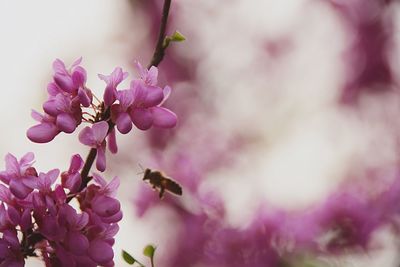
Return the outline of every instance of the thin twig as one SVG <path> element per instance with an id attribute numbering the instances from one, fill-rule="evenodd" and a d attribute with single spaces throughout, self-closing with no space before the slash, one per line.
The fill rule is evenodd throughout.
<path id="1" fill-rule="evenodd" d="M 165 53 L 165 51 L 167 47 L 164 46 L 164 41 L 166 34 L 166 30 L 169 13 L 170 8 L 171 4 L 171 0 L 165 0 L 164 3 L 161 21 L 160 25 L 159 34 L 155 50 L 151 61 L 147 68 L 149 68 L 152 66 L 158 66 L 161 61 L 163 60 Z"/>

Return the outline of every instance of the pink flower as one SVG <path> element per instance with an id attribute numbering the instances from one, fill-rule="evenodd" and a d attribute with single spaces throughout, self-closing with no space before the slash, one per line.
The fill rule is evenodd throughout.
<path id="1" fill-rule="evenodd" d="M 88 252 L 90 257 L 96 262 L 100 264 L 106 264 L 112 260 L 114 256 L 113 249 L 112 251 L 112 246 L 108 243 L 102 240 L 94 240 L 94 241 L 90 243 L 90 246 Z"/>
<path id="2" fill-rule="evenodd" d="M 139 80 L 135 80 L 131 82 L 131 89 L 133 93 L 134 100 L 131 106 L 130 112 L 130 116 L 132 121 L 136 127 L 142 130 L 147 130 L 152 126 L 153 122 L 153 117 L 149 108 L 156 106 L 162 102 L 163 98 L 163 92 L 161 88 L 152 86 L 152 87 L 145 86 L 144 83 Z"/>
<path id="3" fill-rule="evenodd" d="M 42 193 L 48 193 L 52 191 L 51 186 L 54 184 L 58 177 L 60 172 L 58 169 L 53 169 L 46 173 L 44 173 L 40 172 L 38 177 L 39 178 L 35 179 L 26 180 L 25 184 L 29 187 L 33 189 L 37 189 Z"/>
<path id="4" fill-rule="evenodd" d="M 118 130 L 123 134 L 125 134 L 129 132 L 132 128 L 132 121 L 129 115 L 129 112 L 130 108 L 134 101 L 134 95 L 132 90 L 123 90 L 117 92 L 117 98 L 120 104 L 116 104 L 112 105 L 111 109 L 112 119 L 115 123 L 117 127 Z"/>
<path id="5" fill-rule="evenodd" d="M 32 127 L 28 130 L 27 135 L 31 141 L 39 143 L 45 143 L 53 140 L 56 135 L 61 132 L 72 133 L 82 121 L 82 110 L 81 106 L 88 107 L 91 105 L 93 96 L 90 90 L 85 86 L 86 78 L 86 70 L 80 66 L 81 58 L 74 62 L 70 70 L 66 69 L 65 65 L 61 60 L 57 59 L 53 64 L 53 68 L 55 73 L 53 77 L 54 81 L 50 83 L 47 88 L 49 96 L 48 100 L 42 105 L 46 115 L 42 115 L 35 111 L 32 112 L 32 117 L 40 123 Z"/>
<path id="6" fill-rule="evenodd" d="M 108 184 L 106 181 L 103 177 L 96 173 L 93 173 L 93 178 L 96 183 L 100 186 L 99 192 L 103 194 L 108 196 L 115 197 L 116 195 L 117 190 L 120 184 L 120 181 L 118 177 L 114 177 Z"/>
<path id="7" fill-rule="evenodd" d="M 106 160 L 105 156 L 106 142 L 105 138 L 106 138 L 109 129 L 108 122 L 103 121 L 93 124 L 92 128 L 86 127 L 80 132 L 79 137 L 80 142 L 97 150 L 96 162 L 96 166 L 98 170 L 103 172 L 106 167 Z"/>
<path id="8" fill-rule="evenodd" d="M 119 201 L 115 198 L 116 192 L 119 186 L 120 182 L 118 177 L 113 178 L 109 184 L 99 175 L 93 172 L 93 179 L 97 185 L 92 184 L 88 187 L 83 196 L 80 200 L 80 204 L 83 211 L 84 210 L 91 211 L 91 217 L 95 216 L 100 221 L 103 223 L 115 223 L 122 219 L 122 212 L 120 209 L 120 205 Z"/>
<path id="9" fill-rule="evenodd" d="M 64 188 L 68 188 L 71 192 L 76 192 L 79 190 L 81 183 L 81 176 L 79 172 L 82 168 L 84 164 L 84 162 L 82 158 L 81 158 L 79 154 L 76 154 L 72 156 L 70 165 L 69 169 L 61 174 L 62 182 L 62 184 Z"/>
<path id="10" fill-rule="evenodd" d="M 66 133 L 72 133 L 81 122 L 81 116 L 82 111 L 80 107 L 78 102 L 73 100 L 70 96 L 67 96 L 63 94 L 59 94 L 54 97 L 52 97 L 42 105 L 45 112 L 51 116 L 55 117 L 55 122 L 58 129 Z"/>
<path id="11" fill-rule="evenodd" d="M 32 179 L 37 179 L 37 175 L 36 171 L 32 166 L 34 159 L 34 154 L 30 152 L 24 155 L 19 161 L 11 154 L 7 154 L 5 158 L 6 164 L 6 170 L 1 172 L 0 173 L 0 180 L 9 185 L 11 193 L 18 198 L 23 199 L 33 190 L 28 186 Z"/>
<path id="12" fill-rule="evenodd" d="M 54 84 L 60 89 L 66 93 L 77 99 L 85 107 L 89 107 L 92 101 L 92 92 L 85 87 L 86 79 L 86 70 L 78 65 L 82 62 L 82 58 L 80 58 L 71 65 L 70 71 L 66 69 L 65 64 L 61 60 L 57 59 L 53 62 L 54 76 Z M 58 94 L 59 90 L 55 90 L 54 86 L 49 86 L 50 88 L 49 92 L 51 96 L 53 92 Z"/>
<path id="13" fill-rule="evenodd" d="M 113 90 L 113 102 L 117 99 L 119 103 L 111 105 L 111 119 L 116 125 L 118 130 L 123 134 L 128 133 L 132 128 L 132 123 L 138 128 L 142 130 L 147 130 L 152 126 L 166 128 L 170 128 L 176 126 L 177 118 L 175 114 L 169 110 L 161 106 L 168 97 L 171 91 L 171 87 L 167 86 L 163 89 L 157 85 L 158 69 L 153 66 L 148 70 L 144 68 L 137 62 L 137 66 L 140 78 L 132 81 L 129 89 L 120 91 Z"/>
<path id="14" fill-rule="evenodd" d="M 136 60 L 135 64 L 140 76 L 140 78 L 144 85 L 150 87 L 157 87 L 158 70 L 157 67 L 153 66 L 150 67 L 150 69 L 145 68 L 137 61 Z"/>
<path id="15" fill-rule="evenodd" d="M 122 217 L 122 213 L 120 210 L 120 205 L 119 201 L 115 198 L 117 190 L 120 184 L 119 177 L 114 177 L 108 184 L 104 179 L 104 178 L 97 174 L 93 172 L 93 179 L 100 187 L 98 188 L 96 196 L 91 200 L 91 206 L 93 211 L 105 222 L 115 222 L 119 221 Z"/>
<path id="16" fill-rule="evenodd" d="M 115 101 L 117 97 L 117 92 L 116 87 L 126 78 L 127 78 L 128 74 L 127 72 L 123 72 L 122 68 L 118 67 L 114 69 L 114 70 L 111 74 L 107 76 L 105 75 L 99 74 L 98 77 L 103 80 L 107 83 L 107 86 L 104 93 L 104 102 L 106 107 L 111 106 Z"/>
<path id="17" fill-rule="evenodd" d="M 134 101 L 131 107 L 130 112 L 130 116 L 135 126 L 142 130 L 146 130 L 153 126 L 165 128 L 171 128 L 175 126 L 177 121 L 176 115 L 171 111 L 161 106 L 169 96 L 171 89 L 169 86 L 166 86 L 163 91 L 160 87 L 153 87 L 151 88 L 143 86 L 142 84 L 136 81 L 132 81 L 131 85 L 134 95 Z"/>
<path id="18" fill-rule="evenodd" d="M 110 132 L 107 137 L 108 147 L 111 153 L 116 154 L 118 151 L 118 147 L 116 141 L 116 132 L 114 127 Z"/>
<path id="19" fill-rule="evenodd" d="M 33 142 L 40 143 L 45 143 L 49 142 L 54 139 L 54 137 L 58 135 L 60 131 L 56 125 L 56 119 L 53 117 L 47 114 L 43 115 L 33 110 L 31 114 L 33 118 L 40 123 L 28 129 L 27 133 L 27 137 Z"/>
<path id="20" fill-rule="evenodd" d="M 168 86 L 166 86 L 163 91 L 164 98 L 163 99 L 161 103 L 155 107 L 150 108 L 153 118 L 153 126 L 163 128 L 172 128 L 176 126 L 177 121 L 177 117 L 175 113 L 174 113 L 170 110 L 161 106 L 168 98 L 172 89 Z"/>
<path id="21" fill-rule="evenodd" d="M 7 230 L 3 232 L 3 236 L 0 240 L 0 260 L 1 266 L 18 267 L 22 267 L 25 265 L 24 262 L 24 258 L 20 250 L 20 245 L 17 234 L 17 231 L 13 230 Z"/>

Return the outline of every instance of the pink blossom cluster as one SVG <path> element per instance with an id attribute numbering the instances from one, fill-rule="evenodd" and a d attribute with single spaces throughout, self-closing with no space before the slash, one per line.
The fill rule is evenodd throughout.
<path id="1" fill-rule="evenodd" d="M 54 75 L 47 88 L 48 98 L 43 105 L 44 114 L 33 111 L 31 116 L 40 123 L 27 130 L 27 136 L 32 142 L 45 143 L 52 141 L 60 132 L 73 133 L 81 123 L 90 124 L 81 130 L 79 137 L 81 143 L 91 148 L 88 158 L 85 162 L 79 154 L 73 155 L 68 169 L 62 172 L 58 169 L 38 173 L 34 166 L 34 153 L 28 153 L 19 160 L 9 153 L 5 159 L 7 170 L 0 172 L 0 231 L 3 235 L 0 239 L 0 266 L 24 266 L 26 257 L 41 257 L 47 266 L 76 267 L 114 266 L 114 253 L 112 248 L 115 234 L 119 231 L 118 222 L 123 218 L 120 203 L 116 198 L 116 191 L 119 186 L 119 180 L 116 176 L 109 183 L 97 173 L 90 173 L 91 166 L 95 159 L 97 169 L 103 172 L 106 168 L 106 146 L 113 153 L 117 152 L 116 134 L 115 127 L 123 134 L 129 133 L 133 125 L 142 130 L 146 130 L 153 126 L 167 128 L 175 126 L 177 119 L 175 114 L 162 106 L 172 89 L 167 86 L 163 89 L 157 85 L 158 70 L 155 66 L 147 70 L 137 63 L 140 78 L 132 80 L 128 89 L 117 91 L 117 87 L 128 75 L 117 67 L 109 76 L 99 75 L 106 83 L 103 100 L 99 100 L 86 85 L 86 70 L 80 65 L 81 59 L 76 60 L 68 70 L 63 62 L 58 59 L 53 63 Z M 77 199 L 78 209 L 70 204 L 72 199 Z"/>
<path id="2" fill-rule="evenodd" d="M 123 134 L 128 133 L 132 128 L 132 123 L 138 128 L 142 130 L 146 130 L 153 126 L 164 128 L 171 128 L 175 126 L 177 121 L 175 114 L 169 110 L 161 106 L 168 97 L 171 92 L 171 88 L 167 86 L 162 89 L 157 84 L 158 69 L 152 65 L 149 70 L 144 68 L 137 61 L 137 66 L 140 75 L 140 79 L 135 79 L 131 81 L 129 89 L 117 91 L 114 86 L 122 80 L 124 76 L 120 70 L 115 70 L 113 74 L 109 76 L 100 75 L 100 77 L 107 82 L 107 86 L 104 97 L 104 102 L 106 106 L 111 106 L 111 116 L 112 120 L 116 125 L 118 130 Z M 119 103 L 113 104 L 117 99 Z"/>
<path id="3" fill-rule="evenodd" d="M 48 84 L 47 90 L 49 95 L 48 99 L 43 105 L 44 115 L 33 110 L 32 117 L 40 123 L 28 130 L 27 135 L 31 141 L 39 143 L 45 143 L 50 141 L 61 132 L 72 133 L 82 121 L 82 110 L 81 106 L 88 107 L 91 105 L 93 97 L 91 91 L 86 86 L 86 71 L 80 66 L 81 58 L 74 62 L 69 70 L 66 69 L 65 64 L 59 58 L 53 62 L 53 68 L 54 72 L 53 81 Z"/>
<path id="4" fill-rule="evenodd" d="M 85 127 L 80 133 L 79 140 L 84 144 L 97 150 L 96 168 L 100 171 L 104 171 L 106 167 L 105 153 L 107 136 L 109 150 L 113 153 L 117 152 L 115 125 L 120 133 L 125 134 L 131 131 L 133 125 L 142 130 L 147 130 L 153 126 L 163 128 L 172 128 L 177 124 L 176 114 L 162 106 L 171 92 L 169 85 L 162 88 L 157 85 L 158 69 L 153 66 L 148 70 L 142 67 L 140 63 L 136 63 L 140 78 L 132 80 L 128 89 L 117 90 L 118 85 L 129 75 L 118 66 L 110 75 L 103 75 L 99 74 L 99 78 L 106 82 L 106 87 L 104 91 L 104 101 L 95 105 L 93 100 L 97 99 L 86 85 L 86 70 L 80 66 L 81 59 L 76 60 L 70 69 L 66 69 L 65 64 L 58 58 L 53 64 L 54 73 L 53 81 L 49 83 L 47 90 L 49 95 L 48 99 L 43 105 L 44 115 L 33 110 L 32 117 L 40 123 L 32 127 L 27 132 L 27 137 L 32 141 L 38 143 L 45 143 L 50 141 L 61 132 L 72 133 L 83 121 L 94 125 Z"/>
<path id="5" fill-rule="evenodd" d="M 33 153 L 28 153 L 19 160 L 9 153 L 6 157 L 6 170 L 0 173 L 0 178 L 3 183 L 0 187 L 0 230 L 3 234 L 0 244 L 0 260 L 1 266 L 24 266 L 24 258 L 28 256 L 38 256 L 38 252 L 48 266 L 113 266 L 113 250 L 114 236 L 118 231 L 118 222 L 122 217 L 119 201 L 114 197 L 120 180 L 116 177 L 108 184 L 102 177 L 94 173 L 94 182 L 81 192 L 75 194 L 76 180 L 80 179 L 79 173 L 72 173 L 80 168 L 81 160 L 79 155 L 73 156 L 70 169 L 62 174 L 62 183 L 55 184 L 61 172 L 57 169 L 38 173 L 33 166 L 34 157 Z M 68 197 L 74 194 L 78 200 L 81 212 L 79 213 L 69 203 Z"/>

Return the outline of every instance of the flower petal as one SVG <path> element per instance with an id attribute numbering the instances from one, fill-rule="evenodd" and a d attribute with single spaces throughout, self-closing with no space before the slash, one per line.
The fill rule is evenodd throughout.
<path id="1" fill-rule="evenodd" d="M 64 62 L 59 59 L 56 59 L 53 63 L 53 68 L 54 72 L 59 73 L 65 73 L 67 72 L 66 69 Z"/>
<path id="2" fill-rule="evenodd" d="M 120 204 L 118 200 L 114 198 L 103 195 L 101 195 L 95 197 L 92 202 L 92 208 L 95 213 L 102 217 L 108 217 L 114 215 L 118 212 L 120 211 Z"/>
<path id="3" fill-rule="evenodd" d="M 62 112 L 70 112 L 71 106 L 71 99 L 63 94 L 59 94 L 54 98 L 55 102 L 54 102 L 56 107 L 60 114 L 60 110 Z"/>
<path id="4" fill-rule="evenodd" d="M 117 190 L 120 185 L 120 181 L 118 177 L 116 175 L 103 189 L 105 194 L 112 197 L 115 197 Z"/>
<path id="5" fill-rule="evenodd" d="M 31 117 L 35 120 L 37 121 L 42 122 L 42 121 L 44 118 L 44 116 L 40 113 L 35 110 L 32 109 L 31 112 Z"/>
<path id="6" fill-rule="evenodd" d="M 19 175 L 20 171 L 20 166 L 18 161 L 16 157 L 10 153 L 6 153 L 8 154 L 5 156 L 6 169 L 7 171 L 12 173 L 15 175 Z"/>
<path id="7" fill-rule="evenodd" d="M 107 107 L 112 105 L 115 101 L 116 100 L 116 96 L 117 92 L 115 88 L 110 85 L 107 85 L 106 89 L 105 89 L 103 97 L 105 106 Z"/>
<path id="8" fill-rule="evenodd" d="M 100 264 L 104 264 L 112 260 L 114 256 L 113 250 L 110 244 L 102 240 L 95 240 L 90 243 L 90 246 L 88 252 L 91 259 Z"/>
<path id="9" fill-rule="evenodd" d="M 55 136 L 60 132 L 57 127 L 57 126 L 52 123 L 42 123 L 37 125 L 36 125 L 28 129 L 27 133 L 27 137 L 33 142 L 38 143 L 45 143 L 49 142 L 54 139 Z"/>
<path id="10" fill-rule="evenodd" d="M 78 154 L 76 154 L 71 157 L 71 161 L 70 166 L 68 172 L 73 173 L 78 171 L 83 167 L 84 163 L 84 162 L 80 155 Z"/>
<path id="11" fill-rule="evenodd" d="M 148 91 L 145 86 L 141 80 L 133 80 L 130 85 L 130 89 L 132 90 L 133 94 L 134 101 L 133 102 L 134 105 L 138 105 L 142 103 L 146 100 Z"/>
<path id="12" fill-rule="evenodd" d="M 79 63 L 80 65 L 83 59 L 84 58 L 80 57 L 72 63 L 71 68 L 73 68 L 79 65 Z"/>
<path id="13" fill-rule="evenodd" d="M 11 180 L 10 183 L 10 190 L 13 195 L 20 199 L 24 199 L 32 190 L 32 189 L 22 183 L 21 181 L 17 180 Z"/>
<path id="14" fill-rule="evenodd" d="M 103 223 L 107 223 L 107 224 L 119 222 L 122 219 L 123 215 L 122 211 L 118 211 L 118 212 L 111 216 L 106 217 L 102 217 L 101 219 Z"/>
<path id="15" fill-rule="evenodd" d="M 62 174 L 62 183 L 63 187 L 67 188 L 73 193 L 78 191 L 81 185 L 81 180 L 82 182 L 81 176 L 79 172 L 73 174 L 67 175 L 69 174 L 64 175 L 65 173 Z"/>
<path id="16" fill-rule="evenodd" d="M 86 81 L 86 78 L 87 74 L 85 69 L 80 66 L 77 66 L 72 74 L 72 80 L 75 87 L 76 88 L 80 87 L 84 85 Z"/>
<path id="17" fill-rule="evenodd" d="M 49 171 L 46 174 L 47 178 L 49 179 L 50 185 L 51 186 L 57 179 L 60 173 L 60 170 L 58 169 L 53 169 Z"/>
<path id="18" fill-rule="evenodd" d="M 24 179 L 23 182 L 24 185 L 32 189 L 36 189 L 39 188 L 39 180 L 37 179 Z"/>
<path id="19" fill-rule="evenodd" d="M 116 121 L 117 129 L 123 134 L 129 133 L 132 128 L 132 121 L 128 113 L 124 112 L 120 112 L 118 116 Z"/>
<path id="20" fill-rule="evenodd" d="M 9 206 L 7 212 L 8 217 L 10 221 L 13 225 L 18 225 L 20 222 L 21 216 L 19 212 L 12 206 Z"/>
<path id="21" fill-rule="evenodd" d="M 79 135 L 79 141 L 83 144 L 88 146 L 92 146 L 92 147 L 96 145 L 96 143 L 94 137 L 93 130 L 89 127 L 88 126 L 83 129 L 82 130 Z"/>
<path id="22" fill-rule="evenodd" d="M 159 87 L 153 87 L 153 86 L 147 88 L 147 95 L 145 100 L 143 103 L 145 107 L 150 107 L 155 106 L 160 104 L 164 98 L 163 90 Z"/>
<path id="23" fill-rule="evenodd" d="M 93 173 L 93 180 L 99 185 L 101 186 L 99 187 L 103 187 L 102 188 L 106 186 L 107 184 L 106 180 L 100 175 L 97 173 Z"/>
<path id="24" fill-rule="evenodd" d="M 146 130 L 150 128 L 152 126 L 153 122 L 153 117 L 151 112 L 147 109 L 137 108 L 138 109 L 133 109 L 130 114 L 132 121 L 135 125 L 138 128 L 142 130 Z"/>
<path id="25" fill-rule="evenodd" d="M 93 123 L 92 130 L 94 139 L 98 142 L 102 142 L 105 138 L 108 132 L 109 128 L 108 123 L 104 121 L 102 121 L 94 124 Z"/>
<path id="26" fill-rule="evenodd" d="M 90 91 L 83 88 L 79 88 L 78 91 L 78 95 L 80 103 L 85 107 L 89 107 L 92 102 L 92 95 Z"/>
<path id="27" fill-rule="evenodd" d="M 42 106 L 44 111 L 48 114 L 52 116 L 56 116 L 61 112 L 57 109 L 56 100 L 54 98 L 52 99 L 50 99 L 45 102 L 44 102 Z"/>
<path id="28" fill-rule="evenodd" d="M 97 148 L 97 152 L 96 167 L 99 171 L 104 172 L 106 168 L 106 162 L 105 151 L 105 147 L 101 147 L 103 146 Z"/>
<path id="29" fill-rule="evenodd" d="M 150 109 L 153 116 L 153 125 L 156 127 L 166 128 L 170 128 L 175 127 L 177 122 L 177 115 L 168 109 L 161 107 L 155 107 Z"/>
<path id="30" fill-rule="evenodd" d="M 62 92 L 56 84 L 57 83 L 52 82 L 50 83 L 49 83 L 47 87 L 47 91 L 50 96 L 56 96 L 58 94 Z"/>
<path id="31" fill-rule="evenodd" d="M 165 86 L 163 90 L 163 93 L 164 97 L 160 104 L 158 105 L 160 106 L 164 104 L 167 99 L 168 99 L 170 95 L 172 90 L 171 87 L 167 86 Z"/>
<path id="32" fill-rule="evenodd" d="M 72 93 L 75 87 L 74 86 L 73 81 L 69 74 L 65 73 L 56 73 L 54 76 L 54 80 L 57 85 L 63 90 L 66 92 L 71 93 Z"/>
<path id="33" fill-rule="evenodd" d="M 29 167 L 32 163 L 34 159 L 34 154 L 33 152 L 29 152 L 25 154 L 19 161 L 20 166 L 23 167 Z"/>
<path id="34" fill-rule="evenodd" d="M 72 232 L 67 233 L 66 240 L 67 249 L 71 252 L 76 255 L 82 255 L 86 254 L 86 251 L 89 247 L 89 242 L 86 236 L 82 234 L 79 232 L 74 231 Z"/>
<path id="35" fill-rule="evenodd" d="M 155 86 L 157 83 L 158 71 L 157 67 L 153 66 L 151 66 L 147 73 L 146 82 L 149 85 Z"/>
<path id="36" fill-rule="evenodd" d="M 31 211 L 30 209 L 25 209 L 21 216 L 21 218 L 20 225 L 22 230 L 25 231 L 30 228 L 32 224 L 32 220 Z"/>
<path id="37" fill-rule="evenodd" d="M 12 197 L 10 192 L 8 188 L 2 184 L 0 184 L 0 201 L 7 203 L 10 202 Z"/>
<path id="38" fill-rule="evenodd" d="M 58 115 L 56 119 L 56 124 L 58 128 L 62 131 L 66 133 L 71 133 L 76 129 L 77 125 L 77 123 L 75 119 L 71 114 L 67 113 L 62 113 Z"/>
<path id="39" fill-rule="evenodd" d="M 108 135 L 107 139 L 108 149 L 109 149 L 111 153 L 116 154 L 118 152 L 118 148 L 116 140 L 116 132 L 114 127 L 111 132 Z"/>
<path id="40" fill-rule="evenodd" d="M 140 63 L 139 61 L 135 61 L 135 65 L 139 74 L 139 75 L 141 79 L 145 79 L 145 78 L 147 75 L 148 70 L 143 67 Z"/>
<path id="41" fill-rule="evenodd" d="M 125 111 L 133 102 L 134 94 L 133 90 L 129 89 L 125 90 L 122 90 L 117 92 L 117 97 L 120 103 L 120 104 Z"/>

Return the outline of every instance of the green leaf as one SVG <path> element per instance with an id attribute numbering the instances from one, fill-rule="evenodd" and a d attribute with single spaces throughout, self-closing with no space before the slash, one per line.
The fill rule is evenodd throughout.
<path id="1" fill-rule="evenodd" d="M 150 258 L 154 258 L 153 257 L 156 249 L 157 248 L 152 245 L 148 245 L 144 248 L 143 253 L 144 255 Z"/>
<path id="2" fill-rule="evenodd" d="M 129 253 L 124 250 L 122 250 L 122 256 L 125 261 L 126 262 L 131 265 L 132 265 L 136 262 L 137 262 Z"/>
<path id="3" fill-rule="evenodd" d="M 180 33 L 179 31 L 175 31 L 173 35 L 171 36 L 170 37 L 171 41 L 176 42 L 181 42 L 186 40 L 185 36 Z"/>

